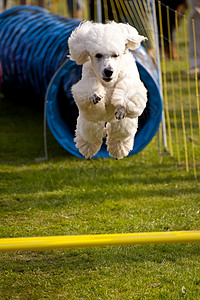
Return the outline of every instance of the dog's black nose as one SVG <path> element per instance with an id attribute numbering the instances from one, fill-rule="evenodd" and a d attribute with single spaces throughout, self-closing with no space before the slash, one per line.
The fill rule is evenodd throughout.
<path id="1" fill-rule="evenodd" d="M 111 77 L 113 73 L 113 71 L 114 70 L 110 69 L 105 68 L 104 71 L 105 76 L 107 77 Z"/>

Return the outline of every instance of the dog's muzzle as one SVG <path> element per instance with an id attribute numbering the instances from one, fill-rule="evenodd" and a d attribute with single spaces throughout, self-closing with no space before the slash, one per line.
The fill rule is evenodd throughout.
<path id="1" fill-rule="evenodd" d="M 113 70 L 111 69 L 105 68 L 103 74 L 103 80 L 107 82 L 110 82 L 112 80 Z"/>

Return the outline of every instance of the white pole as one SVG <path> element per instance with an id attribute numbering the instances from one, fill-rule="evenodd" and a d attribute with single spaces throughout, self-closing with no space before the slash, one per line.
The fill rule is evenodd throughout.
<path id="1" fill-rule="evenodd" d="M 97 20 L 100 24 L 102 21 L 102 11 L 101 0 L 97 0 Z"/>
<path id="2" fill-rule="evenodd" d="M 154 32 L 155 42 L 156 56 L 157 70 L 158 68 L 159 81 L 160 91 L 162 99 L 163 99 L 162 84 L 161 68 L 160 61 L 159 41 L 159 36 L 157 22 L 155 4 L 155 0 L 152 0 L 153 12 L 153 20 Z M 167 144 L 166 129 L 165 116 L 164 112 L 164 108 L 163 106 L 162 115 L 162 123 L 163 141 L 164 149 L 166 152 L 167 148 Z"/>

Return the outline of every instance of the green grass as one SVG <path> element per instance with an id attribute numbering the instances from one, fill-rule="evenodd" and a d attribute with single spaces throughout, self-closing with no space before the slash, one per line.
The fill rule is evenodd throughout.
<path id="1" fill-rule="evenodd" d="M 149 231 L 200 230 L 200 196 L 199 169 L 196 180 L 192 171 L 186 173 L 184 165 L 178 165 L 176 159 L 166 155 L 159 155 L 157 135 L 140 154 L 117 161 L 113 159 L 95 159 L 88 161 L 76 158 L 65 152 L 48 131 L 48 143 L 49 161 L 36 163 L 34 158 L 43 156 L 43 114 L 37 110 L 21 105 L 15 105 L 1 97 L 0 107 L 0 237 L 17 237 L 111 233 L 145 232 Z M 63 250 L 33 251 L 0 254 L 0 299 L 129 299 L 200 299 L 200 243 L 181 244 L 92 248 Z"/>

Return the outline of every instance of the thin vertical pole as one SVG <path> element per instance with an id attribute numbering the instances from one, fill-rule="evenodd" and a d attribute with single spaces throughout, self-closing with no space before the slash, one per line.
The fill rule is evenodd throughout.
<path id="1" fill-rule="evenodd" d="M 160 91 L 161 97 L 163 100 L 162 86 L 162 82 L 161 69 L 160 60 L 159 43 L 159 38 L 157 22 L 155 6 L 155 0 L 152 1 L 153 11 L 153 23 L 155 35 L 156 51 L 156 60 L 158 72 L 159 80 Z M 163 106 L 162 115 L 162 126 L 163 140 L 164 150 L 167 151 L 167 145 L 166 130 L 165 117 L 164 112 L 164 108 Z"/>
<path id="2" fill-rule="evenodd" d="M 97 22 L 100 22 L 98 23 L 102 22 L 102 11 L 101 0 L 97 0 Z"/>

